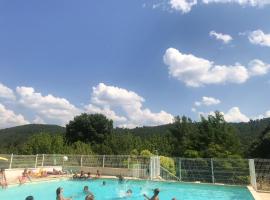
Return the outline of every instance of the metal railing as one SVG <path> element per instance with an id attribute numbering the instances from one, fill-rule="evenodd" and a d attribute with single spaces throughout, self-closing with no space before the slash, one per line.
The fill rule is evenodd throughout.
<path id="1" fill-rule="evenodd" d="M 49 166 L 58 166 L 91 167 L 114 168 L 125 168 L 129 169 L 129 168 L 133 169 L 135 165 L 145 166 L 149 167 L 149 158 L 144 157 L 140 156 L 118 155 L 68 155 L 48 154 L 26 155 L 4 155 L 0 155 L 0 156 L 8 159 L 8 161 L 0 161 L 0 168 L 5 168 L 9 169 L 16 168 L 35 168 Z"/>
<path id="2" fill-rule="evenodd" d="M 256 190 L 270 191 L 270 160 L 256 159 L 218 159 L 214 158 L 210 159 L 204 158 L 169 158 L 173 161 L 169 165 L 160 161 L 152 162 L 154 157 L 150 158 L 140 156 L 122 155 L 65 155 L 49 154 L 27 155 L 15 155 L 0 155 L 0 157 L 8 158 L 8 161 L 0 160 L 0 168 L 38 168 L 48 166 L 74 167 L 78 169 L 81 167 L 89 167 L 127 169 L 132 171 L 134 177 L 139 176 L 138 174 L 144 173 L 143 177 L 149 176 L 154 174 L 165 180 L 181 181 L 186 182 L 197 182 L 219 184 L 242 185 L 247 185 L 251 184 Z M 154 168 L 151 163 L 156 163 Z M 153 168 L 156 171 L 153 173 Z"/>

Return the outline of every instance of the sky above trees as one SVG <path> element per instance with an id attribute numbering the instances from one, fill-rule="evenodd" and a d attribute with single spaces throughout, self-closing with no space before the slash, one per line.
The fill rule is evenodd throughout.
<path id="1" fill-rule="evenodd" d="M 113 120 L 115 126 L 132 128 L 137 126 L 166 124 L 172 122 L 175 115 L 186 115 L 197 121 L 200 115 L 206 115 L 218 110 L 223 113 L 226 121 L 239 122 L 270 116 L 269 94 L 270 84 L 270 55 L 270 0 L 171 0 L 107 1 L 103 0 L 95 1 L 80 0 L 75 2 L 67 0 L 53 1 L 14 1 L 2 0 L 0 6 L 0 128 L 30 123 L 44 123 L 64 125 L 76 115 L 84 112 L 91 113 L 101 113 Z"/>

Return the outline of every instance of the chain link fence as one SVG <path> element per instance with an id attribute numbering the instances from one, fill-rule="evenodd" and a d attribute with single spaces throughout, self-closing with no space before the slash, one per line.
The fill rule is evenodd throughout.
<path id="1" fill-rule="evenodd" d="M 270 191 L 270 160 L 260 159 L 220 159 L 214 158 L 210 159 L 204 158 L 170 158 L 171 162 L 169 163 L 157 162 L 160 163 L 157 171 L 157 165 L 155 165 L 155 170 L 160 174 L 156 177 L 165 180 L 191 182 L 195 182 L 219 184 L 242 185 L 249 185 L 251 182 L 253 187 L 260 191 Z M 36 155 L 0 155 L 1 158 L 6 158 L 6 160 L 0 160 L 0 168 L 38 168 L 48 166 L 61 166 L 64 168 L 70 168 L 68 167 L 79 169 L 83 167 L 96 168 L 107 168 L 133 170 L 132 172 L 134 177 L 152 178 L 152 166 L 151 158 L 127 155 L 67 155 L 45 154 L 40 154 Z M 141 177 L 142 170 L 144 175 Z"/>

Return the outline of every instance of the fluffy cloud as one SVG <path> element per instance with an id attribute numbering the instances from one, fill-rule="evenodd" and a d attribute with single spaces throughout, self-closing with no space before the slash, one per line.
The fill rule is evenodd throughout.
<path id="1" fill-rule="evenodd" d="M 209 97 L 203 96 L 201 100 L 202 101 L 197 101 L 194 103 L 196 107 L 197 106 L 207 106 L 216 105 L 220 103 L 221 101 L 218 99 L 211 97 Z"/>
<path id="2" fill-rule="evenodd" d="M 213 62 L 203 58 L 197 57 L 191 54 L 184 54 L 177 50 L 178 49 L 170 48 L 166 50 L 166 51 L 163 57 L 164 63 L 168 66 L 169 74 L 178 80 L 184 82 L 188 86 L 194 87 L 198 87 L 209 84 L 215 84 L 234 83 L 238 84 L 246 82 L 250 77 L 251 74 L 255 76 L 254 71 L 249 72 L 247 68 L 239 64 L 229 66 L 223 65 L 217 65 Z M 256 60 L 250 63 L 254 63 L 258 64 L 260 60 Z M 253 66 L 249 68 L 254 69 Z"/>
<path id="3" fill-rule="evenodd" d="M 239 107 L 234 107 L 230 109 L 227 113 L 223 113 L 224 115 L 224 119 L 228 122 L 248 122 L 249 120 L 249 118 L 240 111 Z"/>
<path id="4" fill-rule="evenodd" d="M 270 4 L 270 0 L 168 0 L 170 7 L 174 10 L 179 11 L 182 13 L 187 13 L 191 11 L 192 7 L 198 4 L 204 4 L 208 5 L 209 4 L 237 4 L 241 6 L 261 7 L 263 7 Z"/>
<path id="5" fill-rule="evenodd" d="M 0 102 L 0 128 L 6 128 L 14 126 L 22 125 L 24 124 L 28 124 L 29 122 L 20 114 L 15 114 L 14 111 L 8 109 L 3 105 Z"/>
<path id="6" fill-rule="evenodd" d="M 216 39 L 221 41 L 225 44 L 227 44 L 232 41 L 232 37 L 230 35 L 221 33 L 218 33 L 214 31 L 210 31 L 209 35 L 215 38 Z"/>
<path id="7" fill-rule="evenodd" d="M 173 48 L 169 48 L 164 55 L 164 63 L 168 66 L 169 70 L 169 74 L 173 77 L 184 82 L 188 86 L 194 87 L 198 87 L 207 84 L 233 83 L 241 83 L 245 82 L 248 78 L 248 73 L 247 69 L 239 64 L 233 65 L 235 66 L 216 65 L 211 61 L 201 58 L 195 56 L 191 54 L 184 54 L 177 50 Z"/>
<path id="8" fill-rule="evenodd" d="M 202 2 L 206 4 L 215 3 L 233 3 L 238 4 L 242 6 L 250 6 L 254 7 L 259 6 L 257 7 L 262 7 L 266 5 L 270 4 L 270 1 L 268 0 L 202 0 Z"/>
<path id="9" fill-rule="evenodd" d="M 222 116 L 223 115 L 226 122 L 248 122 L 250 120 L 249 117 L 248 117 L 240 111 L 239 107 L 233 107 L 226 112 L 227 113 L 221 112 Z M 209 115 L 215 116 L 215 112 L 213 111 L 211 111 L 207 113 L 203 112 L 198 112 L 198 114 L 203 116 L 206 117 Z"/>
<path id="10" fill-rule="evenodd" d="M 34 120 L 33 121 L 34 124 L 45 124 L 45 122 L 40 116 L 36 116 Z"/>
<path id="11" fill-rule="evenodd" d="M 93 114 L 97 113 L 105 115 L 107 117 L 117 123 L 122 123 L 127 121 L 126 117 L 120 116 L 119 116 L 112 110 L 108 107 L 104 106 L 105 107 L 101 108 L 92 104 L 88 104 L 90 105 L 85 106 L 86 112 L 89 113 L 93 113 Z"/>
<path id="12" fill-rule="evenodd" d="M 1 83 L 0 84 L 0 98 L 2 98 L 10 100 L 15 100 L 16 98 L 12 89 L 9 88 Z"/>
<path id="13" fill-rule="evenodd" d="M 29 108 L 36 113 L 47 119 L 52 120 L 57 123 L 63 125 L 73 118 L 76 115 L 81 113 L 81 110 L 77 108 L 73 105 L 67 100 L 63 98 L 56 97 L 50 94 L 45 96 L 44 96 L 40 93 L 35 92 L 34 88 L 30 87 L 18 87 L 17 86 L 16 91 L 19 97 L 18 102 L 25 107 Z"/>
<path id="14" fill-rule="evenodd" d="M 261 30 L 256 30 L 254 31 L 250 33 L 249 33 L 248 37 L 250 42 L 253 44 L 264 46 L 270 47 L 270 34 L 266 34 Z"/>
<path id="15" fill-rule="evenodd" d="M 113 119 L 116 119 L 117 125 L 119 126 L 131 128 L 131 127 L 147 125 L 157 125 L 169 123 L 173 122 L 173 116 L 165 111 L 161 111 L 157 113 L 153 113 L 150 109 L 143 107 L 144 98 L 140 96 L 136 93 L 132 91 L 129 91 L 125 89 L 113 86 L 108 86 L 103 83 L 99 83 L 96 87 L 93 87 L 93 91 L 91 96 L 91 104 L 86 107 L 88 111 L 93 112 L 100 112 Z M 124 116 L 119 116 L 112 110 L 115 109 L 123 113 Z"/>
<path id="16" fill-rule="evenodd" d="M 182 13 L 186 13 L 190 12 L 191 8 L 195 5 L 197 4 L 197 0 L 170 0 L 169 3 L 172 9 L 182 12 Z"/>
<path id="17" fill-rule="evenodd" d="M 256 60 L 252 60 L 249 64 L 249 74 L 252 76 L 263 75 L 268 73 L 270 69 L 270 65 L 263 62 L 261 60 L 255 59 Z"/>

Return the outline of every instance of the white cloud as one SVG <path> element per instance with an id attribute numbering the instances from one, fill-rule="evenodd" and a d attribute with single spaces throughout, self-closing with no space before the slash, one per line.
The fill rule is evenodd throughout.
<path id="1" fill-rule="evenodd" d="M 34 124 L 45 124 L 45 122 L 40 116 L 36 116 L 34 120 L 33 121 Z"/>
<path id="2" fill-rule="evenodd" d="M 240 111 L 239 107 L 234 107 L 230 109 L 227 113 L 223 113 L 224 115 L 224 119 L 228 122 L 248 122 L 250 119 Z"/>
<path id="3" fill-rule="evenodd" d="M 254 31 L 250 33 L 249 33 L 248 37 L 249 41 L 253 44 L 264 46 L 270 47 L 270 34 L 266 34 L 261 30 L 256 30 Z"/>
<path id="4" fill-rule="evenodd" d="M 93 88 L 91 100 L 91 104 L 87 106 L 88 111 L 90 107 L 91 112 L 95 111 L 99 111 L 103 113 L 112 118 L 117 119 L 117 125 L 119 126 L 131 128 L 131 127 L 147 125 L 156 125 L 165 124 L 173 122 L 173 116 L 165 111 L 161 111 L 157 113 L 154 113 L 147 108 L 143 108 L 144 98 L 140 96 L 136 93 L 132 91 L 129 91 L 125 89 L 113 86 L 108 86 L 103 83 L 101 83 L 94 87 Z M 118 116 L 113 109 L 119 110 L 119 111 L 124 113 L 125 116 Z"/>
<path id="5" fill-rule="evenodd" d="M 196 107 L 197 106 L 207 106 L 216 105 L 220 103 L 221 102 L 220 100 L 213 97 L 209 97 L 203 96 L 201 100 L 202 101 L 197 101 L 194 103 Z"/>
<path id="6" fill-rule="evenodd" d="M 259 7 L 261 8 L 270 4 L 270 0 L 168 0 L 170 7 L 174 10 L 179 11 L 182 13 L 187 13 L 191 11 L 192 7 L 198 4 L 206 4 L 204 5 L 213 4 L 237 4 L 244 7 L 247 6 L 255 7 Z"/>
<path id="7" fill-rule="evenodd" d="M 270 65 L 263 62 L 261 60 L 255 59 L 256 60 L 252 60 L 249 64 L 249 72 L 250 76 L 254 76 L 267 74 L 268 73 L 270 69 Z"/>
<path id="8" fill-rule="evenodd" d="M 85 106 L 86 112 L 89 113 L 93 113 L 93 114 L 97 113 L 102 114 L 109 118 L 110 120 L 111 118 L 114 122 L 119 123 L 119 122 L 122 123 L 127 121 L 127 119 L 126 118 L 122 116 L 118 116 L 115 112 L 108 107 L 104 106 L 105 107 L 101 108 L 92 104 L 88 104 L 90 105 Z"/>
<path id="9" fill-rule="evenodd" d="M 73 105 L 67 100 L 63 98 L 56 97 L 50 94 L 46 96 L 44 96 L 40 93 L 35 92 L 34 88 L 30 87 L 18 87 L 17 86 L 16 91 L 19 97 L 18 102 L 25 107 L 29 108 L 30 109 L 44 118 L 51 120 L 56 123 L 59 124 L 63 125 L 73 118 L 76 115 L 80 114 L 81 110 L 77 108 Z"/>
<path id="10" fill-rule="evenodd" d="M 215 3 L 233 3 L 238 4 L 242 6 L 247 6 L 258 7 L 262 7 L 266 5 L 270 4 L 270 1 L 268 0 L 202 0 L 202 2 L 206 4 Z"/>
<path id="11" fill-rule="evenodd" d="M 191 8 L 195 5 L 197 4 L 197 0 L 170 0 L 169 3 L 172 9 L 182 12 L 182 13 L 186 13 L 190 12 Z"/>
<path id="12" fill-rule="evenodd" d="M 228 34 L 218 33 L 214 31 L 210 31 L 209 35 L 213 37 L 216 37 L 214 38 L 221 41 L 225 44 L 227 44 L 231 42 L 233 38 L 229 35 Z"/>
<path id="13" fill-rule="evenodd" d="M 240 111 L 239 107 L 233 107 L 226 112 L 227 113 L 221 112 L 219 112 L 223 115 L 226 122 L 248 122 L 250 120 L 249 117 L 248 117 Z M 198 112 L 198 114 L 203 116 L 206 117 L 209 115 L 210 115 L 214 116 L 215 114 L 214 110 L 209 112 Z"/>
<path id="14" fill-rule="evenodd" d="M 249 74 L 247 68 L 239 64 L 236 64 L 232 66 L 220 65 L 215 65 L 214 62 L 208 60 L 203 58 L 197 57 L 191 54 L 184 54 L 177 50 L 178 49 L 170 48 L 166 50 L 166 51 L 163 57 L 164 63 L 168 66 L 169 74 L 173 77 L 183 82 L 188 86 L 195 87 L 199 87 L 208 84 L 214 84 L 235 83 L 239 84 L 244 82 L 249 78 Z"/>
<path id="15" fill-rule="evenodd" d="M 1 83 L 0 84 L 0 98 L 2 98 L 10 100 L 14 100 L 16 99 L 16 95 L 15 97 L 13 90 L 9 88 Z"/>
<path id="16" fill-rule="evenodd" d="M 3 105 L 0 102 L 0 128 L 6 128 L 14 126 L 22 125 L 30 123 L 24 118 L 24 116 L 20 114 L 15 114 L 14 111 L 8 109 Z"/>

